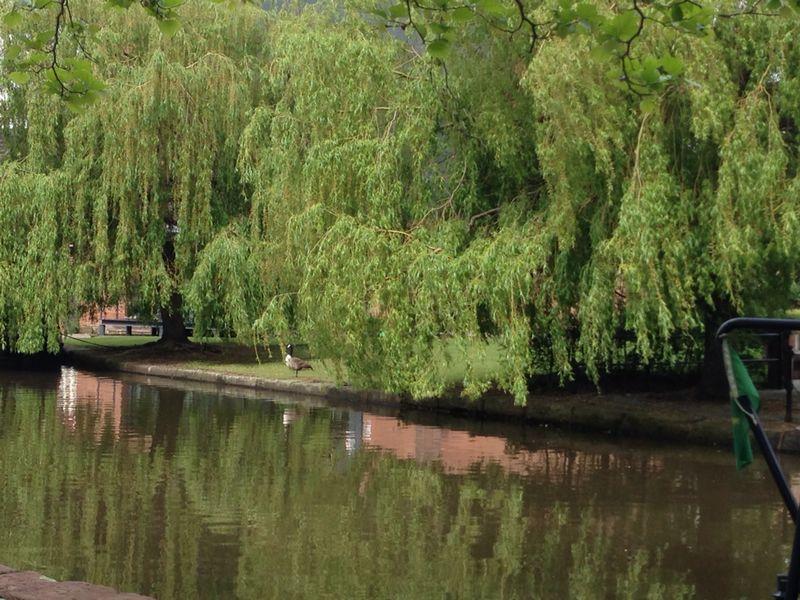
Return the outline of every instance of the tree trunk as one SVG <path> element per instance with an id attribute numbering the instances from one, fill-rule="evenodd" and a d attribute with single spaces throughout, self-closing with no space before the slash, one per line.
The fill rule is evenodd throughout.
<path id="1" fill-rule="evenodd" d="M 723 322 L 735 316 L 735 312 L 728 302 L 716 300 L 713 307 L 709 307 L 705 320 L 704 343 L 704 352 L 702 370 L 698 391 L 700 398 L 707 400 L 724 400 L 728 398 L 728 386 L 722 357 L 721 344 L 716 338 L 716 331 Z"/>
<path id="2" fill-rule="evenodd" d="M 181 343 L 187 343 L 188 339 L 182 312 L 182 296 L 177 292 L 172 292 L 169 303 L 165 306 L 162 306 L 160 310 L 161 314 L 162 330 L 161 340 L 166 342 Z"/>
<path id="3" fill-rule="evenodd" d="M 189 343 L 182 312 L 182 297 L 180 293 L 174 290 L 171 294 L 168 304 L 160 308 L 162 327 L 161 341 L 175 343 Z M 166 268 L 171 277 L 174 277 L 175 263 L 175 251 L 173 239 L 169 235 L 164 244 L 163 252 L 163 256 Z"/>

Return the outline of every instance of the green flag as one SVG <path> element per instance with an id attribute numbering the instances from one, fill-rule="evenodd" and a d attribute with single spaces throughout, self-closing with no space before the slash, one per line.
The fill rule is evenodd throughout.
<path id="1" fill-rule="evenodd" d="M 726 339 L 722 341 L 723 355 L 730 392 L 732 414 L 734 449 L 737 469 L 741 469 L 751 463 L 753 458 L 749 435 L 749 427 L 748 418 L 743 407 L 743 398 L 748 399 L 753 415 L 757 414 L 760 407 L 760 398 L 746 368 L 738 354 L 729 345 Z"/>

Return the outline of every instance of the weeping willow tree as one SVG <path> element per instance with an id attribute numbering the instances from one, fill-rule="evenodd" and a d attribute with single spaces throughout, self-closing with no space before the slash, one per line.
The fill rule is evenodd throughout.
<path id="1" fill-rule="evenodd" d="M 71 274 L 62 289 L 85 302 L 136 296 L 161 311 L 170 331 L 184 331 L 177 317 L 188 306 L 201 333 L 215 327 L 239 337 L 303 338 L 352 382 L 423 396 L 444 392 L 448 367 L 463 361 L 465 393 L 476 396 L 494 382 L 524 403 L 531 375 L 556 372 L 563 382 L 582 370 L 595 379 L 626 361 L 671 368 L 706 351 L 718 319 L 737 313 L 772 314 L 791 304 L 798 273 L 797 133 L 800 61 L 788 21 L 753 17 L 716 21 L 712 37 L 686 38 L 668 27 L 654 29 L 636 44 L 644 57 L 636 72 L 660 77 L 664 66 L 647 64 L 647 56 L 691 56 L 673 67 L 685 76 L 643 102 L 627 84 L 607 75 L 608 63 L 587 40 L 550 38 L 531 53 L 528 43 L 475 19 L 446 35 L 458 37 L 443 64 L 424 52 L 412 33 L 372 27 L 356 1 L 280 11 L 267 28 L 266 15 L 253 8 L 188 7 L 181 31 L 168 40 L 153 21 L 125 12 L 98 36 L 95 52 L 108 88 L 103 98 L 71 117 L 62 107 L 8 94 L 7 109 L 26 110 L 26 118 L 1 121 L 25 167 L 41 175 L 36 194 L 68 209 L 55 210 L 50 264 Z M 8 315 L 31 314 L 17 289 L 3 296 Z M 13 317 L 14 338 L 33 340 L 34 318 Z M 596 3 L 597 13 L 613 19 L 617 6 Z M 40 223 L 37 216 L 20 214 L 19 223 Z M 16 221 L 13 202 L 5 217 Z"/>
<path id="2" fill-rule="evenodd" d="M 423 396 L 443 392 L 446 383 L 441 373 L 451 361 L 465 361 L 467 393 L 478 394 L 494 379 L 523 400 L 527 377 L 534 367 L 571 370 L 566 334 L 568 317 L 558 312 L 560 289 L 547 278 L 546 266 L 552 233 L 540 227 L 543 187 L 530 120 L 534 110 L 529 97 L 519 89 L 519 76 L 525 67 L 515 46 L 489 36 L 491 69 L 474 63 L 479 48 L 467 48 L 452 82 L 425 60 L 412 45 L 370 29 L 361 20 L 313 9 L 282 18 L 272 31 L 273 62 L 270 74 L 276 103 L 257 111 L 243 136 L 239 167 L 252 195 L 251 231 L 245 235 L 210 244 L 201 255 L 189 293 L 197 314 L 210 313 L 204 306 L 218 306 L 229 322 L 253 332 L 277 333 L 284 341 L 294 330 L 324 356 L 331 357 L 354 381 Z M 261 285 L 221 299 L 208 292 L 215 289 L 237 289 L 235 280 L 243 270 Z M 495 370 L 479 377 L 473 367 L 483 361 L 487 350 L 499 346 L 505 355 Z M 549 328 L 535 333 L 553 340 L 548 352 L 537 353 L 531 342 L 535 327 L 543 322 Z M 239 270 L 214 269 L 221 261 L 242 266 Z"/>
<path id="3" fill-rule="evenodd" d="M 65 301 L 104 305 L 124 299 L 161 313 L 165 339 L 185 340 L 182 287 L 191 277 L 199 250 L 219 231 L 233 226 L 249 213 L 236 167 L 239 138 L 252 110 L 267 89 L 260 82 L 266 51 L 266 14 L 253 6 L 228 7 L 195 2 L 186 9 L 187 21 L 177 34 L 167 37 L 155 21 L 137 13 L 120 11 L 97 35 L 89 51 L 107 86 L 98 100 L 78 106 L 76 115 L 49 100 L 46 81 L 27 90 L 23 101 L 9 95 L 8 112 L 23 110 L 23 130 L 13 137 L 12 155 L 38 175 L 37 190 L 45 190 L 53 177 L 62 185 L 60 193 L 37 192 L 42 206 L 24 206 L 25 190 L 9 189 L 8 218 L 18 220 L 17 239 L 47 239 L 38 230 L 47 226 L 48 235 L 56 225 L 35 223 L 25 230 L 24 211 L 56 212 L 61 255 L 68 249 L 69 261 L 51 262 L 60 277 L 48 277 L 43 269 L 35 274 L 58 299 L 33 296 L 30 302 L 18 294 L 10 301 L 18 312 L 31 315 L 36 302 L 48 301 L 51 312 L 63 321 Z M 33 321 L 14 319 L 4 322 L 14 338 L 36 340 Z M 106 9 L 88 2 L 79 18 L 90 23 L 99 10 L 108 21 Z M 19 350 L 31 349 L 36 343 L 19 341 Z M 13 244 L 4 249 L 13 254 Z"/>
<path id="4" fill-rule="evenodd" d="M 240 168 L 252 199 L 250 231 L 210 244 L 202 254 L 189 294 L 198 315 L 208 314 L 209 299 L 239 331 L 280 332 L 284 341 L 295 327 L 319 351 L 331 357 L 350 356 L 341 365 L 363 381 L 369 373 L 385 372 L 387 387 L 409 386 L 422 392 L 436 384 L 426 351 L 443 332 L 469 330 L 472 317 L 463 308 L 447 314 L 434 308 L 439 303 L 458 302 L 460 274 L 451 267 L 452 255 L 464 236 L 464 222 L 440 218 L 452 212 L 443 199 L 456 203 L 470 188 L 461 156 L 457 160 L 440 129 L 438 89 L 429 82 L 429 72 L 401 42 L 376 35 L 363 22 L 350 16 L 333 21 L 325 10 L 308 10 L 298 15 L 286 15 L 272 28 L 270 82 L 276 102 L 256 111 L 244 134 L 240 152 Z M 235 282 L 243 271 L 258 285 L 247 290 Z M 215 297 L 213 289 L 240 289 L 239 294 Z M 219 263 L 240 265 L 240 269 L 215 269 Z M 441 223 L 441 230 L 430 230 L 429 224 Z"/>
<path id="5" fill-rule="evenodd" d="M 445 390 L 444 370 L 455 361 L 466 362 L 465 392 L 477 395 L 494 380 L 523 403 L 531 375 L 553 371 L 566 380 L 582 369 L 594 378 L 627 360 L 669 368 L 703 352 L 719 318 L 743 311 L 769 315 L 790 305 L 798 271 L 798 207 L 795 197 L 796 52 L 786 22 L 769 19 L 719 21 L 714 37 L 683 38 L 667 28 L 647 38 L 645 52 L 660 54 L 674 50 L 688 57 L 684 82 L 643 103 L 626 85 L 607 77 L 607 63 L 585 44 L 551 39 L 531 57 L 521 46 L 477 22 L 470 24 L 442 67 L 419 53 L 414 42 L 371 29 L 361 21 L 317 7 L 281 18 L 271 34 L 273 55 L 268 84 L 276 101 L 256 110 L 242 139 L 238 166 L 253 201 L 249 229 L 226 232 L 202 251 L 188 294 L 197 313 L 229 323 L 241 332 L 298 335 L 341 367 L 354 382 L 425 396 Z M 491 368 L 474 369 L 490 352 L 500 355 Z M 221 261 L 234 269 L 214 269 Z M 247 285 L 236 282 L 246 272 Z"/>
<path id="6" fill-rule="evenodd" d="M 64 214 L 59 208 L 59 199 L 63 197 L 65 187 L 63 178 L 59 174 L 47 176 L 28 173 L 17 164 L 7 164 L 0 170 L 0 350 L 28 353 L 34 353 L 44 350 L 55 352 L 59 349 L 61 320 L 68 309 L 70 297 L 62 291 L 70 287 L 70 261 L 65 241 L 68 235 L 68 224 Z"/>
<path id="7" fill-rule="evenodd" d="M 94 103 L 67 125 L 64 170 L 69 173 L 73 194 L 73 228 L 79 265 L 77 297 L 106 301 L 121 297 L 135 297 L 149 306 L 160 309 L 166 339 L 184 339 L 182 287 L 195 269 L 197 253 L 222 229 L 235 226 L 237 220 L 248 213 L 236 168 L 238 141 L 250 113 L 265 89 L 259 84 L 265 52 L 266 17 L 262 11 L 246 6 L 235 9 L 202 3 L 194 6 L 183 29 L 167 40 L 153 21 L 134 14 L 122 14 L 119 25 L 109 28 L 108 39 L 99 41 L 112 83 L 103 101 Z"/>
<path id="8" fill-rule="evenodd" d="M 538 151 L 550 192 L 552 223 L 571 215 L 557 230 L 562 253 L 573 254 L 577 236 L 588 238 L 592 251 L 572 282 L 575 287 L 580 331 L 577 349 L 593 373 L 612 362 L 620 349 L 616 331 L 631 331 L 636 351 L 644 361 L 675 362 L 681 347 L 705 343 L 706 357 L 713 357 L 713 336 L 719 321 L 736 313 L 775 314 L 790 306 L 798 272 L 798 215 L 796 168 L 791 164 L 797 148 L 793 129 L 799 115 L 793 107 L 796 53 L 783 23 L 764 19 L 721 24 L 716 38 L 678 41 L 667 37 L 660 43 L 685 44 L 695 59 L 687 65 L 687 83 L 660 97 L 652 112 L 638 115 L 620 92 L 608 86 L 588 86 L 579 82 L 596 81 L 602 71 L 587 51 L 583 53 L 574 79 L 554 77 L 568 66 L 558 42 L 536 57 L 526 77 L 540 116 Z M 566 166 L 578 162 L 595 170 L 590 174 Z"/>

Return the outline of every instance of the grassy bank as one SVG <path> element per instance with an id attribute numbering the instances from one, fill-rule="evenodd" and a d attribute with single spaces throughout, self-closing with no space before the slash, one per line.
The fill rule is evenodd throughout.
<path id="1" fill-rule="evenodd" d="M 189 338 L 193 345 L 178 349 L 157 345 L 158 337 L 148 336 L 107 335 L 88 338 L 67 337 L 64 344 L 69 348 L 106 356 L 115 360 L 127 360 L 159 363 L 181 368 L 202 369 L 218 372 L 239 374 L 274 379 L 295 378 L 294 372 L 284 366 L 282 355 L 274 348 L 271 356 L 265 348 L 257 349 L 217 338 Z M 335 377 L 332 369 L 321 360 L 308 359 L 314 370 L 300 372 L 297 377 L 312 381 L 333 382 Z"/>
<path id="2" fill-rule="evenodd" d="M 283 351 L 275 346 L 271 348 L 272 353 L 263 347 L 255 348 L 219 338 L 190 338 L 193 346 L 177 349 L 154 344 L 159 338 L 151 336 L 106 335 L 87 338 L 67 337 L 64 342 L 68 348 L 105 354 L 116 360 L 131 360 L 147 362 L 155 362 L 181 368 L 199 369 L 274 379 L 295 378 L 295 374 L 283 364 Z M 446 367 L 441 370 L 441 377 L 446 382 L 454 384 L 460 383 L 464 379 L 467 354 L 455 344 L 450 344 L 439 350 L 447 353 L 450 358 Z M 336 380 L 334 368 L 330 362 L 308 356 L 302 349 L 298 354 L 312 365 L 313 371 L 301 371 L 296 377 L 312 381 L 331 383 Z M 496 346 L 489 346 L 476 370 L 478 375 L 484 375 L 495 371 L 502 351 Z M 478 355 L 479 349 L 477 345 L 467 350 L 472 359 Z"/>

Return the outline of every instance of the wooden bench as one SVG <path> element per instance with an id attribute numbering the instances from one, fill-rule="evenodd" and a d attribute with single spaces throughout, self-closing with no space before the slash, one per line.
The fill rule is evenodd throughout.
<path id="1" fill-rule="evenodd" d="M 151 336 L 161 336 L 163 332 L 162 328 L 163 326 L 161 322 L 154 322 L 144 321 L 137 319 L 112 319 L 102 318 L 98 327 L 98 335 L 106 335 L 106 326 L 125 327 L 125 335 L 133 335 L 133 327 L 149 327 Z M 186 325 L 186 335 L 191 337 L 193 334 L 193 325 Z"/>
<path id="2" fill-rule="evenodd" d="M 159 322 L 148 322 L 137 319 L 112 319 L 102 318 L 98 330 L 98 335 L 106 335 L 106 327 L 110 326 L 115 327 L 125 327 L 125 335 L 133 335 L 133 327 L 150 327 L 150 335 L 155 336 L 160 336 L 162 332 L 162 324 Z"/>

